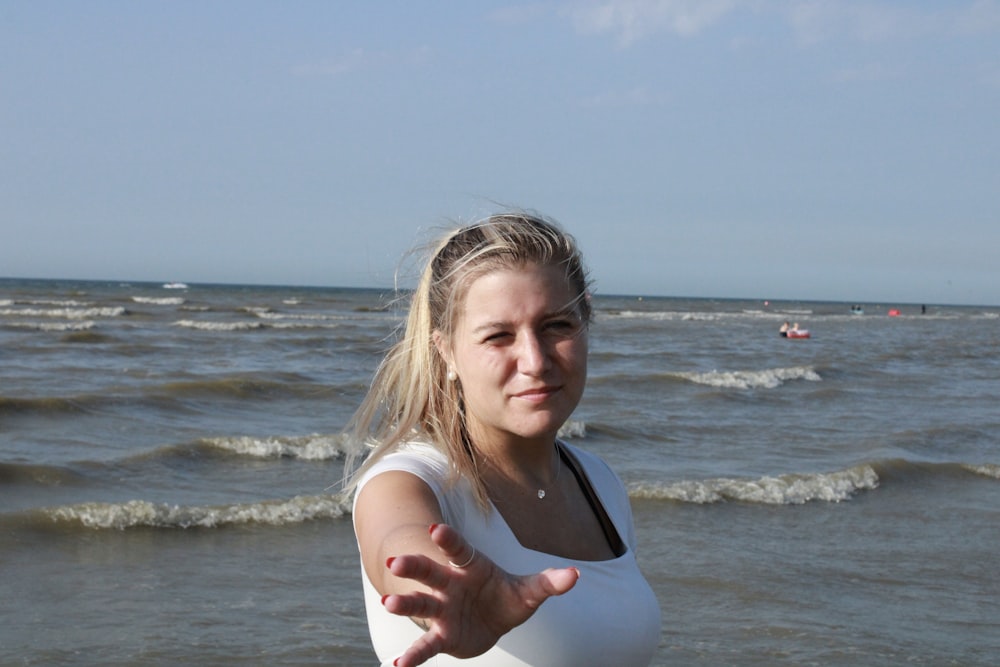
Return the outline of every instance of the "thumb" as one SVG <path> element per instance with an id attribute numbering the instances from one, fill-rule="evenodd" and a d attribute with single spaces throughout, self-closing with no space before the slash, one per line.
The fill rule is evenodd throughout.
<path id="1" fill-rule="evenodd" d="M 580 571 L 575 567 L 548 569 L 532 576 L 528 577 L 525 601 L 530 608 L 536 608 L 549 597 L 564 594 L 575 586 L 580 577 Z"/>

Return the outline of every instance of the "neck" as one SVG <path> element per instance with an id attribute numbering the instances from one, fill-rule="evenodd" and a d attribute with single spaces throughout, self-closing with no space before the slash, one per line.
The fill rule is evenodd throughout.
<path id="1" fill-rule="evenodd" d="M 555 490 L 562 464 L 554 438 L 541 442 L 535 442 L 529 446 L 488 449 L 484 450 L 477 448 L 477 457 L 483 477 L 491 494 L 498 493 L 505 496 L 504 491 L 510 491 L 527 496 L 536 496 L 541 499 Z"/>

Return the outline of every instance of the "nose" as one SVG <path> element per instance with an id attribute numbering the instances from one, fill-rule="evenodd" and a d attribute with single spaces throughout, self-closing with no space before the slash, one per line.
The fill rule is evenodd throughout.
<path id="1" fill-rule="evenodd" d="M 526 333 L 521 336 L 518 352 L 518 370 L 523 374 L 531 376 L 540 376 L 548 369 L 550 362 L 550 356 L 544 340 L 534 333 Z"/>

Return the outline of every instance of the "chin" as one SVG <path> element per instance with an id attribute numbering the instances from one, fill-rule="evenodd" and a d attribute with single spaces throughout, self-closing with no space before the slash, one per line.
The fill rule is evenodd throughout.
<path id="1" fill-rule="evenodd" d="M 512 429 L 512 432 L 518 436 L 527 439 L 536 439 L 546 437 L 554 438 L 565 421 L 565 419 L 560 420 L 545 420 L 544 423 L 537 423 L 523 424 L 518 428 Z"/>

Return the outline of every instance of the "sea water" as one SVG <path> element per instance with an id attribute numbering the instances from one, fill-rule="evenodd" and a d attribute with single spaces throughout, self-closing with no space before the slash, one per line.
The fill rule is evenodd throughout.
<path id="1" fill-rule="evenodd" d="M 851 304 L 596 295 L 588 391 L 562 435 L 607 459 L 629 486 L 639 538 L 639 560 L 661 603 L 664 625 L 655 665 L 994 665 L 1000 657 L 1000 579 L 995 575 L 1000 530 L 1000 307 L 864 303 L 864 315 L 851 314 Z M 349 504 L 337 495 L 345 447 L 341 433 L 403 317 L 392 294 L 375 290 L 279 287 L 0 280 L 0 665 L 374 665 L 365 622 Z M 785 319 L 811 331 L 809 340 L 784 340 L 776 332 Z"/>

